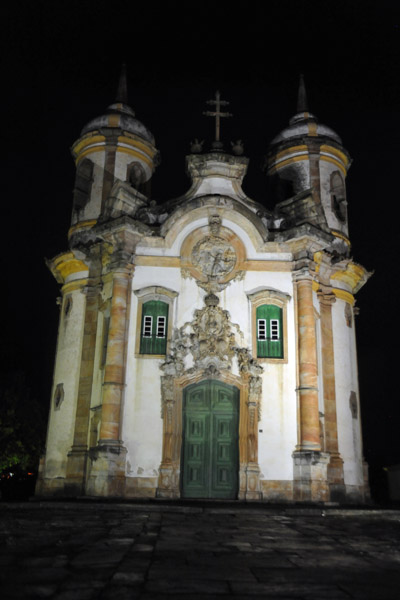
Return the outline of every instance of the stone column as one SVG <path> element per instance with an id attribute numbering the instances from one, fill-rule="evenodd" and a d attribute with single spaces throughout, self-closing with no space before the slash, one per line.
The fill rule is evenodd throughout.
<path id="1" fill-rule="evenodd" d="M 339 454 L 338 445 L 337 419 L 336 410 L 335 370 L 334 365 L 334 350 L 332 320 L 332 306 L 336 300 L 334 294 L 330 291 L 319 291 L 318 296 L 320 307 L 321 335 L 322 365 L 322 373 L 324 397 L 325 441 L 325 450 L 330 456 L 327 472 L 328 481 L 330 490 L 330 500 L 335 501 L 345 501 L 345 492 L 343 468 L 343 461 Z"/>
<path id="2" fill-rule="evenodd" d="M 329 458 L 321 452 L 317 378 L 317 354 L 312 285 L 313 280 L 308 266 L 302 268 L 293 275 L 296 287 L 298 328 L 297 332 L 298 344 L 298 381 L 299 409 L 299 425 L 300 437 L 298 446 L 293 454 L 294 462 L 294 500 L 315 501 L 323 501 L 328 500 L 328 489 L 326 479 L 326 465 Z"/>
<path id="3" fill-rule="evenodd" d="M 129 296 L 131 288 L 132 266 L 118 267 L 113 272 L 113 277 L 109 332 L 104 377 L 100 432 L 98 445 L 92 462 L 90 475 L 88 481 L 88 493 L 92 495 L 109 496 L 119 496 L 124 495 L 125 487 L 125 468 L 126 450 L 121 439 L 121 412 L 125 383 L 127 333 Z"/>
<path id="4" fill-rule="evenodd" d="M 92 390 L 98 315 L 98 287 L 86 287 L 86 302 L 84 328 L 78 393 L 73 444 L 71 450 L 68 454 L 65 489 L 65 494 L 75 496 L 84 494 L 85 490 L 88 452 L 88 436 Z"/>

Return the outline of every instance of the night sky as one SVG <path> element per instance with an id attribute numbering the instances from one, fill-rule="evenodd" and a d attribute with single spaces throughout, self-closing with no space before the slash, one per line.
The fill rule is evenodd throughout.
<path id="1" fill-rule="evenodd" d="M 147 7 L 135 2 L 17 2 L 2 10 L 2 36 L 1 45 L 3 118 L 1 123 L 3 192 L 2 197 L 2 277 L 1 344 L 3 368 L 18 368 L 26 374 L 33 395 L 48 407 L 58 323 L 56 299 L 60 291 L 44 261 L 67 249 L 75 168 L 69 151 L 84 125 L 113 103 L 122 61 L 127 63 L 129 102 L 138 117 L 154 134 L 162 162 L 152 181 L 152 197 L 161 203 L 189 189 L 184 167 L 190 141 L 196 137 L 211 142 L 214 122 L 201 115 L 218 88 L 234 116 L 222 123 L 222 136 L 229 150 L 231 140 L 242 139 L 251 164 L 243 188 L 249 196 L 271 208 L 261 167 L 269 143 L 295 112 L 299 73 L 304 73 L 311 112 L 338 133 L 354 161 L 347 182 L 350 235 L 354 260 L 375 273 L 357 296 L 357 332 L 365 456 L 374 469 L 400 462 L 399 426 L 400 414 L 397 386 L 398 283 L 397 243 L 400 231 L 397 218 L 400 127 L 400 18 L 398 2 L 344 0 L 243 2 L 238 10 L 229 2 L 149 2 Z"/>

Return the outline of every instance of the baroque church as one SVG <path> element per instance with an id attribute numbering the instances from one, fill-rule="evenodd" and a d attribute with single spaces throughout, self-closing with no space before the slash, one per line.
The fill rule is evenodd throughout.
<path id="1" fill-rule="evenodd" d="M 241 141 L 231 144 L 228 152 L 221 141 L 220 127 L 226 103 L 217 93 L 207 114 L 215 120 L 215 139 L 208 150 L 195 139 L 185 163 L 192 186 L 181 198 L 155 203 L 146 193 L 159 159 L 153 135 L 136 117 L 127 100 L 125 75 L 121 76 L 116 102 L 86 125 L 72 148 L 76 169 L 71 226 L 68 233 L 68 249 L 47 262 L 61 289 L 60 318 L 46 450 L 41 461 L 36 493 L 40 496 L 81 496 L 141 498 L 207 498 L 273 502 L 364 502 L 369 496 L 367 465 L 363 462 L 354 316 L 355 295 L 370 274 L 350 257 L 345 179 L 352 160 L 338 135 L 308 111 L 304 82 L 300 82 L 297 112 L 271 141 L 264 165 L 275 208 L 268 210 L 241 190 L 248 164 Z"/>

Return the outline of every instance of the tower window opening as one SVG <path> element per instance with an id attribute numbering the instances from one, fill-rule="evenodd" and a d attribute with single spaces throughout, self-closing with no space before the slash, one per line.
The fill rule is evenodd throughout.
<path id="1" fill-rule="evenodd" d="M 330 183 L 331 204 L 332 210 L 337 219 L 342 223 L 346 222 L 346 208 L 345 187 L 343 179 L 339 171 L 334 171 L 331 176 Z"/>

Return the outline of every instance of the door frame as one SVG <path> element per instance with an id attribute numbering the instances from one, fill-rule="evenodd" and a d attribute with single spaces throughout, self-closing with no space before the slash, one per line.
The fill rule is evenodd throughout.
<path id="1" fill-rule="evenodd" d="M 261 500 L 260 483 L 260 471 L 258 463 L 258 422 L 259 402 L 251 391 L 251 377 L 249 373 L 244 373 L 240 376 L 234 375 L 228 371 L 224 371 L 213 373 L 201 371 L 194 374 L 186 374 L 180 377 L 165 377 L 162 382 L 163 396 L 162 409 L 163 425 L 162 458 L 159 470 L 158 488 L 156 493 L 157 497 L 172 498 L 181 498 L 181 486 L 180 481 L 181 469 L 183 410 L 183 390 L 189 385 L 212 379 L 234 386 L 239 389 L 239 478 L 238 500 Z"/>

